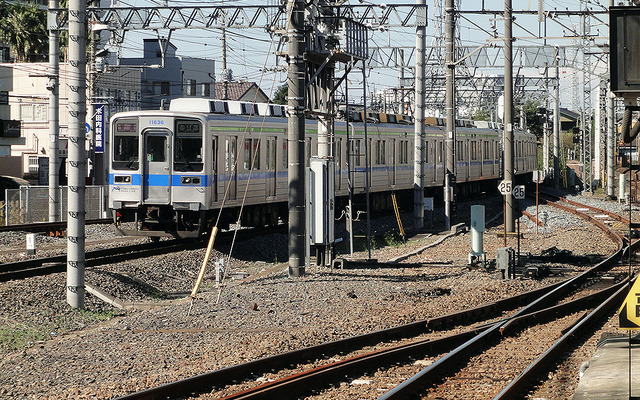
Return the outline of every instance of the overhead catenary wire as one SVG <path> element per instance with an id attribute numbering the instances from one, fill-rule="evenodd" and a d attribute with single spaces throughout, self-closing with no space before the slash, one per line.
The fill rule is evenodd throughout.
<path id="1" fill-rule="evenodd" d="M 230 188 L 233 180 L 229 179 L 227 183 L 223 197 L 216 220 L 211 233 L 206 253 L 197 279 L 191 293 L 191 298 L 188 316 L 191 311 L 205 273 L 218 230 L 218 227 L 222 213 L 229 195 Z M 253 151 L 248 177 L 238 215 L 237 221 L 234 228 L 234 232 L 231 244 L 225 265 L 230 265 L 231 257 L 237 237 L 237 234 L 245 204 L 257 156 L 259 152 Z M 250 113 L 241 139 L 241 143 L 245 142 L 247 132 L 250 130 L 250 123 L 254 113 Z M 238 166 L 240 149 L 237 142 L 232 173 L 236 173 Z M 266 115 L 262 117 L 262 123 L 259 131 L 256 148 L 260 148 Z M 221 279 L 218 283 L 218 294 L 216 303 L 219 303 L 222 291 L 225 275 L 223 274 Z M 254 94 L 253 104 L 256 101 L 258 92 Z M 273 81 L 270 93 L 272 93 L 275 84 Z M 266 67 L 267 61 L 265 60 L 263 71 L 266 71 Z M 261 77 L 259 84 L 263 81 Z M 270 49 L 272 48 L 273 40 Z"/>

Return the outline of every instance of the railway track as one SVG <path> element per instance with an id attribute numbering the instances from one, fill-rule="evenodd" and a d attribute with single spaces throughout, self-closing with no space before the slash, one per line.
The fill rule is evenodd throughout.
<path id="1" fill-rule="evenodd" d="M 35 233 L 44 232 L 59 232 L 63 231 L 67 228 L 67 224 L 66 220 L 61 222 L 43 222 L 27 224 L 22 224 L 6 225 L 0 226 L 0 232 L 10 232 L 14 231 L 23 232 L 31 232 Z M 113 223 L 113 219 L 108 218 L 106 219 L 92 219 L 85 222 L 86 225 L 99 224 L 108 224 Z"/>
<path id="2" fill-rule="evenodd" d="M 605 214 L 602 210 L 590 209 L 577 203 L 572 205 L 574 212 L 583 215 L 608 233 L 618 245 L 618 251 L 607 259 L 572 278 L 553 286 L 441 317 L 345 339 L 237 365 L 125 396 L 120 399 L 155 399 L 210 392 L 217 398 L 232 399 L 261 399 L 299 396 L 308 390 L 359 378 L 360 382 L 382 381 L 373 393 L 386 393 L 390 381 L 396 384 L 398 379 L 384 375 L 413 376 L 383 395 L 382 399 L 408 398 L 420 392 L 428 398 L 451 397 L 453 392 L 462 398 L 477 398 L 479 387 L 491 387 L 481 398 L 493 393 L 499 398 L 509 398 L 526 392 L 538 376 L 557 360 L 558 355 L 565 351 L 569 339 L 586 333 L 613 308 L 617 306 L 626 292 L 625 280 L 612 284 L 604 283 L 597 289 L 592 285 L 607 273 L 608 282 L 625 275 L 617 261 L 625 254 L 623 228 L 612 228 L 613 223 L 603 222 L 601 218 L 587 214 Z M 526 339 L 545 337 L 549 345 L 546 350 L 534 351 L 526 358 L 529 365 L 520 365 L 518 369 L 506 371 L 504 367 L 519 349 L 530 347 Z M 268 376 L 274 381 L 259 386 L 253 381 L 259 376 Z M 501 371 L 493 371 L 486 366 L 491 364 L 503 367 Z M 319 397 L 334 397 L 330 389 Z M 371 379 L 365 374 L 382 370 Z M 459 391 L 463 386 L 470 386 L 470 392 Z M 428 358 L 416 364 L 416 357 Z M 614 219 L 624 225 L 624 219 Z M 283 369 L 276 375 L 271 371 Z"/>
<path id="3" fill-rule="evenodd" d="M 205 240 L 185 239 L 176 239 L 165 241 L 143 243 L 126 246 L 121 246 L 97 250 L 85 251 L 86 267 L 96 267 L 102 265 L 149 257 L 157 255 L 206 247 L 207 243 Z M 0 282 L 15 279 L 19 279 L 59 272 L 64 272 L 66 268 L 66 255 L 59 255 L 5 263 L 0 265 Z M 238 231 L 238 239 L 245 239 L 265 234 L 265 230 L 246 229 Z M 220 244 L 230 241 L 233 237 L 234 231 L 226 231 L 218 234 L 216 243 Z M 273 228 L 268 232 L 283 230 L 283 226 Z"/>

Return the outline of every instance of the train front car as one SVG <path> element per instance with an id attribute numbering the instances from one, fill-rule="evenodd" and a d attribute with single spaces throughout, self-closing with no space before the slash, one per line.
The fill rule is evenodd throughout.
<path id="1" fill-rule="evenodd" d="M 166 111 L 118 113 L 112 117 L 110 151 L 111 159 L 109 175 L 109 204 L 114 216 L 118 233 L 125 235 L 186 237 L 199 235 L 203 229 L 205 209 L 209 202 L 211 183 L 206 172 L 212 168 L 207 161 L 203 135 L 206 125 L 206 118 L 197 114 L 178 113 Z"/>

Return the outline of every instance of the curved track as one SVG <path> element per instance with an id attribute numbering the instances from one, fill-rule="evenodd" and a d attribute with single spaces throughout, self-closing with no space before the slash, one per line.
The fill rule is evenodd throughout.
<path id="1" fill-rule="evenodd" d="M 484 351 L 501 342 L 506 335 L 515 335 L 544 321 L 554 321 L 560 316 L 588 310 L 588 315 L 562 328 L 561 338 L 504 388 L 504 392 L 496 398 L 510 398 L 525 392 L 534 380 L 554 362 L 558 353 L 564 351 L 568 339 L 588 328 L 619 302 L 626 289 L 623 281 L 599 291 L 587 290 L 580 294 L 575 292 L 595 280 L 600 274 L 613 268 L 624 253 L 624 238 L 619 231 L 591 217 L 592 221 L 609 234 L 619 247 L 615 254 L 581 274 L 558 284 L 539 290 L 430 320 L 426 320 L 278 355 L 222 369 L 125 396 L 120 399 L 155 399 L 186 396 L 192 393 L 202 393 L 274 370 L 282 369 L 335 355 L 361 351 L 363 347 L 392 341 L 405 340 L 402 344 L 389 345 L 333 363 L 326 361 L 322 366 L 308 369 L 266 384 L 239 391 L 224 398 L 229 399 L 261 399 L 298 396 L 312 387 L 318 387 L 344 380 L 347 373 L 352 377 L 364 372 L 388 367 L 396 363 L 408 363 L 411 358 L 427 355 L 439 357 L 435 362 L 381 397 L 383 399 L 408 398 L 459 370 L 459 366 L 474 355 Z M 428 334 L 435 330 L 444 330 L 462 323 L 467 326 L 466 330 L 445 336 Z M 574 209 L 587 207 L 574 204 Z M 482 325 L 471 325 L 480 320 Z M 574 300 L 566 301 L 572 295 Z M 514 311 L 523 304 L 527 305 Z"/>

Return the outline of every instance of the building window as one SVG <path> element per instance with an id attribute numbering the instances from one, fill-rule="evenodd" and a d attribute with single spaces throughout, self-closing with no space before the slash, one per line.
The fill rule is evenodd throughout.
<path id="1" fill-rule="evenodd" d="M 186 85 L 185 95 L 188 96 L 195 96 L 196 94 L 196 81 L 193 79 L 188 79 Z"/>
<path id="2" fill-rule="evenodd" d="M 154 82 L 153 85 L 153 95 L 169 96 L 170 94 L 170 83 L 168 82 Z"/>
<path id="3" fill-rule="evenodd" d="M 29 156 L 28 159 L 28 166 L 29 174 L 36 174 L 40 171 L 39 170 L 38 156 Z"/>
<path id="4" fill-rule="evenodd" d="M 47 121 L 47 104 L 20 104 L 20 119 L 23 121 Z"/>
<path id="5" fill-rule="evenodd" d="M 209 83 L 203 83 L 202 86 L 202 97 L 211 97 L 211 84 Z"/>

